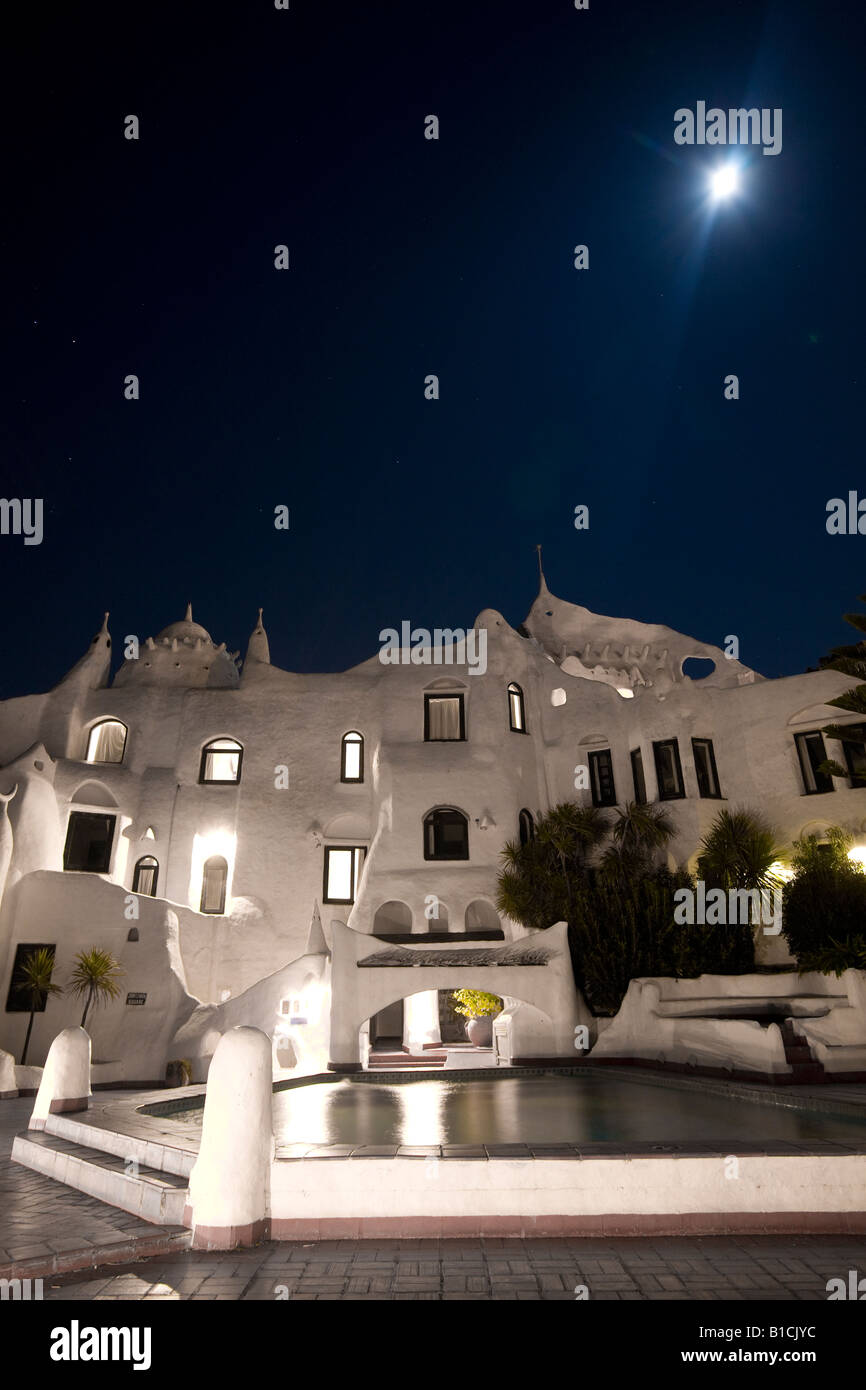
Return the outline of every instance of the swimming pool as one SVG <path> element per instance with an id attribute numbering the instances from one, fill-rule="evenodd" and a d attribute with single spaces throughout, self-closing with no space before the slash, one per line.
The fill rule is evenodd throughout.
<path id="1" fill-rule="evenodd" d="M 273 1105 L 274 1131 L 278 1148 L 290 1145 L 405 1145 L 537 1144 L 619 1142 L 626 1151 L 630 1144 L 700 1142 L 730 1145 L 732 1141 L 800 1144 L 810 1140 L 866 1144 L 866 1118 L 750 1100 L 693 1087 L 677 1087 L 589 1072 L 581 1075 L 534 1075 L 465 1080 L 442 1077 L 396 1083 L 342 1079 L 297 1086 L 275 1092 Z M 202 1109 L 174 1109 L 167 1118 L 181 1129 L 201 1130 Z"/>

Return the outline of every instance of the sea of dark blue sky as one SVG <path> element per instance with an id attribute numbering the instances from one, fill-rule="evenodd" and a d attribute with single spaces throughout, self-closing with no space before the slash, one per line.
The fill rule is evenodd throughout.
<path id="1" fill-rule="evenodd" d="M 769 676 L 800 672 L 852 634 L 841 617 L 866 589 L 866 535 L 829 536 L 826 502 L 866 488 L 863 458 L 864 8 L 850 3 L 629 3 L 595 0 L 581 13 L 567 0 L 437 0 L 437 4 L 292 0 L 290 10 L 238 4 L 35 8 L 7 46 L 5 79 L 1 496 L 44 499 L 43 543 L 0 535 L 0 698 L 51 687 L 78 658 L 109 608 L 116 651 L 128 632 L 143 638 L 182 616 L 187 601 L 215 639 L 242 651 L 262 604 L 274 662 L 296 671 L 342 670 L 372 655 L 386 626 L 466 627 L 487 606 L 519 624 L 536 595 L 538 542 L 552 591 L 598 612 L 667 624 L 715 645 L 738 634 L 742 661 Z M 674 111 L 697 104 L 782 109 L 782 152 L 741 149 L 741 190 L 725 204 L 709 205 L 706 181 L 730 150 L 674 144 Z M 575 245 L 589 246 L 589 270 L 573 269 Z M 289 246 L 289 270 L 274 269 L 274 246 Z M 140 139 L 124 139 L 124 117 L 139 116 Z M 726 375 L 738 375 L 740 400 L 724 399 Z M 576 505 L 589 506 L 589 530 L 574 529 Z M 140 400 L 123 398 L 127 375 L 139 377 Z M 427 115 L 439 117 L 439 140 L 423 138 Z M 289 530 L 273 528 L 277 505 L 289 507 Z M 428 375 L 439 376 L 439 400 L 424 399 Z"/>

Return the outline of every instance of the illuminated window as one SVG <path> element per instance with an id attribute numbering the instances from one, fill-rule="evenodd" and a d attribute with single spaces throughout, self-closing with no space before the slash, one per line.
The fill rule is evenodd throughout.
<path id="1" fill-rule="evenodd" d="M 513 682 L 508 685 L 509 718 L 511 730 L 526 733 L 524 698 L 521 687 Z"/>
<path id="2" fill-rule="evenodd" d="M 325 902 L 332 903 L 351 904 L 355 902 L 366 850 L 363 846 L 325 846 L 323 898 Z"/>
<path id="3" fill-rule="evenodd" d="M 525 845 L 534 839 L 535 833 L 534 821 L 530 812 L 524 808 L 519 812 L 519 837 L 521 845 Z"/>
<path id="4" fill-rule="evenodd" d="M 85 760 L 89 763 L 120 763 L 123 759 L 127 734 L 127 728 L 121 721 L 106 719 L 94 725 L 89 733 Z"/>
<path id="5" fill-rule="evenodd" d="M 465 722 L 463 694 L 453 695 L 425 695 L 425 720 L 424 735 L 425 741 L 465 741 Z"/>
<path id="6" fill-rule="evenodd" d="M 144 895 L 155 896 L 158 876 L 158 862 L 153 856 L 145 856 L 137 861 L 134 870 L 132 886 L 132 891 Z"/>
<path id="7" fill-rule="evenodd" d="M 109 873 L 116 818 L 114 815 L 78 812 L 70 812 L 63 858 L 63 866 L 66 871 Z"/>
<path id="8" fill-rule="evenodd" d="M 616 805 L 616 799 L 612 762 L 611 750 L 590 751 L 588 756 L 591 786 L 592 801 L 593 805 L 599 807 Z"/>
<path id="9" fill-rule="evenodd" d="M 199 779 L 201 783 L 238 783 L 240 779 L 243 750 L 239 743 L 231 739 L 223 738 L 212 741 L 203 748 Z"/>
<path id="10" fill-rule="evenodd" d="M 464 860 L 469 858 L 468 833 L 468 822 L 466 816 L 458 810 L 447 808 L 432 811 L 424 818 L 424 858 L 428 860 Z"/>
<path id="11" fill-rule="evenodd" d="M 364 782 L 364 741 L 362 735 L 355 731 L 343 735 L 341 751 L 341 782 Z"/>
<path id="12" fill-rule="evenodd" d="M 693 738 L 692 743 L 699 793 L 702 798 L 721 799 L 721 794 L 712 741 L 708 739 Z"/>
<path id="13" fill-rule="evenodd" d="M 202 913 L 218 915 L 224 913 L 228 870 L 227 861 L 221 856 L 213 856 L 206 861 L 203 867 L 202 887 L 200 909 Z"/>

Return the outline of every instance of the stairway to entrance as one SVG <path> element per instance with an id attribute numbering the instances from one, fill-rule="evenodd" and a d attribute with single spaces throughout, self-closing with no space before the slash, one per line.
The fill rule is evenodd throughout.
<path id="1" fill-rule="evenodd" d="M 379 1051 L 375 1048 L 369 1053 L 368 1070 L 386 1070 L 437 1069 L 444 1067 L 447 1057 L 444 1051 L 434 1050 L 426 1051 L 420 1054 L 412 1054 L 393 1049 Z"/>

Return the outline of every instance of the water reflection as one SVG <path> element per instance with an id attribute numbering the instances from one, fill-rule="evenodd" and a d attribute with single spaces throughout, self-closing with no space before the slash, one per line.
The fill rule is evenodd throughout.
<path id="1" fill-rule="evenodd" d="M 277 1143 L 362 1144 L 394 1144 L 570 1142 L 605 1140 L 659 1142 L 774 1139 L 794 1142 L 806 1138 L 866 1138 L 866 1124 L 853 1118 L 796 1110 L 697 1092 L 623 1081 L 606 1077 L 535 1077 L 464 1081 L 439 1079 L 392 1085 L 344 1080 L 283 1091 L 274 1096 L 274 1119 Z"/>

